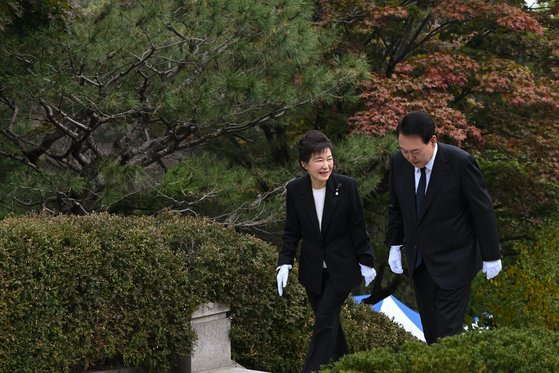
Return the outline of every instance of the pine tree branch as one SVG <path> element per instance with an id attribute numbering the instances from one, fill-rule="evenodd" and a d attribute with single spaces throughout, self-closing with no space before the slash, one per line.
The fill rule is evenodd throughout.
<path id="1" fill-rule="evenodd" d="M 78 139 L 78 134 L 64 125 L 55 118 L 53 110 L 51 106 L 41 99 L 39 99 L 39 103 L 45 111 L 46 116 L 49 122 L 53 124 L 57 128 L 60 130 L 67 136 L 74 140 Z"/>
<path id="2" fill-rule="evenodd" d="M 126 76 L 136 68 L 141 65 L 142 65 L 152 56 L 156 49 L 154 45 L 150 42 L 150 48 L 146 51 L 140 57 L 133 55 L 138 61 L 131 63 L 129 67 L 125 70 L 117 74 L 112 77 L 104 84 L 102 88 L 106 88 L 112 84 L 116 82 Z"/>
<path id="3" fill-rule="evenodd" d="M 0 150 L 0 155 L 4 157 L 12 159 L 21 163 L 33 169 L 38 172 L 40 172 L 40 171 L 39 167 L 35 164 L 30 162 L 27 158 L 22 157 Z"/>

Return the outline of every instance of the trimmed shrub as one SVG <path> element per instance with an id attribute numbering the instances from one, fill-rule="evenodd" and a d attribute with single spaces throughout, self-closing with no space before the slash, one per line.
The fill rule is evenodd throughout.
<path id="1" fill-rule="evenodd" d="M 275 372 L 291 372 L 300 371 L 311 333 L 312 314 L 303 289 L 297 282 L 295 268 L 283 297 L 278 297 L 275 276 L 276 248 L 252 236 L 243 235 L 203 220 L 166 214 L 155 217 L 122 217 L 105 214 L 95 214 L 81 217 L 43 215 L 2 219 L 0 225 L 0 371 L 74 371 L 125 366 L 143 367 L 153 371 L 165 370 L 190 350 L 194 338 L 190 328 L 190 315 L 201 302 L 212 301 L 230 305 L 232 322 L 231 334 L 233 358 L 246 367 Z M 343 312 L 348 339 L 353 351 L 385 344 L 393 347 L 411 337 L 387 319 L 373 313 L 365 306 L 348 303 Z"/>
<path id="2" fill-rule="evenodd" d="M 189 324 L 190 315 L 200 299 L 190 292 L 185 253 L 171 250 L 158 235 L 149 218 L 125 219 L 107 215 L 94 215 L 80 218 L 61 216 L 38 216 L 3 219 L 0 224 L 0 371 L 67 371 L 72 368 L 109 367 L 121 363 L 131 366 L 164 367 L 190 348 L 192 337 Z"/>
<path id="3" fill-rule="evenodd" d="M 550 372 L 559 370 L 559 333 L 541 329 L 520 329 L 501 328 L 492 330 L 473 331 L 459 335 L 445 338 L 439 342 L 430 346 L 422 342 L 405 342 L 400 351 L 392 351 L 387 348 L 379 348 L 346 356 L 330 368 L 322 370 L 326 372 L 472 372 Z"/>
<path id="4" fill-rule="evenodd" d="M 300 370 L 306 349 L 308 324 L 312 313 L 307 306 L 306 296 L 302 287 L 297 284 L 296 273 L 291 274 L 288 286 L 282 298 L 277 295 L 275 264 L 277 260 L 277 252 L 275 248 L 250 235 L 237 234 L 234 230 L 211 224 L 204 220 L 180 217 L 174 214 L 164 214 L 155 218 L 158 229 L 162 232 L 167 245 L 175 249 L 186 253 L 186 261 L 189 271 L 191 291 L 206 301 L 213 301 L 230 305 L 232 318 L 231 337 L 233 359 L 244 366 L 262 370 L 287 372 Z"/>
<path id="5" fill-rule="evenodd" d="M 503 267 L 503 272 L 489 282 L 482 275 L 474 281 L 472 306 L 476 315 L 482 316 L 481 324 L 486 323 L 500 327 L 504 326 L 517 327 L 542 327 L 559 332 L 559 227 L 557 218 L 545 225 L 536 235 L 536 240 L 518 243 L 513 246 L 518 254 L 513 262 L 507 261 Z M 488 313 L 492 317 L 487 320 L 482 317 Z"/>
<path id="6" fill-rule="evenodd" d="M 416 341 L 417 339 L 396 324 L 383 314 L 372 311 L 370 305 L 362 304 L 358 304 L 352 301 L 347 301 L 342 310 L 341 318 L 347 341 L 351 352 L 364 351 L 380 347 L 387 347 L 393 350 L 396 350 L 407 341 Z"/>

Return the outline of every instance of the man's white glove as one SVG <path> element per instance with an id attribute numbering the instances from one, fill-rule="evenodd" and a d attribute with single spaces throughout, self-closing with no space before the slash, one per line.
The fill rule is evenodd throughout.
<path id="1" fill-rule="evenodd" d="M 402 274 L 403 272 L 402 265 L 401 250 L 401 246 L 391 246 L 390 249 L 389 254 L 388 263 L 392 272 L 398 274 Z"/>
<path id="2" fill-rule="evenodd" d="M 366 266 L 362 264 L 359 264 L 361 269 L 361 274 L 364 278 L 365 284 L 365 286 L 367 286 L 374 280 L 376 276 L 376 272 L 374 268 Z"/>
<path id="3" fill-rule="evenodd" d="M 277 284 L 279 296 L 281 297 L 283 293 L 283 288 L 285 288 L 287 284 L 289 271 L 292 267 L 291 265 L 285 264 L 275 268 L 278 270 L 277 277 Z"/>
<path id="4" fill-rule="evenodd" d="M 502 264 L 500 258 L 499 260 L 493 261 L 483 261 L 482 272 L 486 274 L 486 278 L 489 280 L 493 278 L 498 275 L 502 268 Z"/>

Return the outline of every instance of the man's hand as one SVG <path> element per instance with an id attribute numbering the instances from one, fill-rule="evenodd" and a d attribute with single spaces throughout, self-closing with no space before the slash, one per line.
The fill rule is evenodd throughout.
<path id="1" fill-rule="evenodd" d="M 281 297 L 283 293 L 283 289 L 285 288 L 287 284 L 289 271 L 292 267 L 291 265 L 285 264 L 280 266 L 276 269 L 278 270 L 277 277 L 277 284 L 279 296 Z"/>
<path id="2" fill-rule="evenodd" d="M 493 278 L 498 275 L 502 268 L 502 264 L 500 258 L 499 260 L 493 261 L 483 261 L 482 272 L 486 274 L 486 278 L 489 280 Z"/>
<path id="3" fill-rule="evenodd" d="M 391 245 L 389 254 L 388 263 L 392 272 L 398 274 L 402 274 L 403 272 L 402 266 L 401 251 L 401 247 L 399 246 L 392 246 Z"/>
<path id="4" fill-rule="evenodd" d="M 376 272 L 374 268 L 366 266 L 362 264 L 359 264 L 361 269 L 361 274 L 364 278 L 365 284 L 365 286 L 367 286 L 374 280 L 376 276 Z"/>

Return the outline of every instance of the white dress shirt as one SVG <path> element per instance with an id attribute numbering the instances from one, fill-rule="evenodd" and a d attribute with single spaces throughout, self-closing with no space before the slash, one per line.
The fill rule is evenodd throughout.
<path id="1" fill-rule="evenodd" d="M 435 143 L 435 147 L 433 153 L 433 154 L 429 162 L 425 165 L 426 173 L 426 181 L 425 194 L 426 192 L 429 184 L 430 178 L 432 171 L 436 154 L 437 154 L 438 147 L 437 143 Z M 417 194 L 417 189 L 419 182 L 421 174 L 421 170 L 419 168 L 415 167 L 414 166 L 415 176 L 415 189 Z"/>
<path id="2" fill-rule="evenodd" d="M 321 224 L 324 206 L 325 200 L 326 191 L 326 187 L 318 189 L 316 189 L 312 188 L 313 195 L 315 207 L 316 212 L 319 224 L 319 228 L 321 231 Z M 327 268 L 326 264 L 323 260 L 323 268 Z"/>

